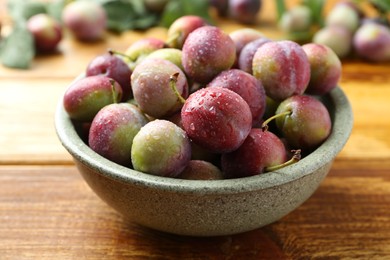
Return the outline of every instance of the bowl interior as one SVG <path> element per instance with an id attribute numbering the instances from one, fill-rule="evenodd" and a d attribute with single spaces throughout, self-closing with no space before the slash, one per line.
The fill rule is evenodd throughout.
<path id="1" fill-rule="evenodd" d="M 301 159 L 298 163 L 288 166 L 274 172 L 270 172 L 254 176 L 237 179 L 216 180 L 208 181 L 185 180 L 156 176 L 140 172 L 117 164 L 99 155 L 89 148 L 83 141 L 78 134 L 72 121 L 68 116 L 63 107 L 62 98 L 58 105 L 55 117 L 55 125 L 57 134 L 62 144 L 75 159 L 109 178 L 122 182 L 130 183 L 134 185 L 144 185 L 164 190 L 172 190 L 193 193 L 236 193 L 244 191 L 251 191 L 259 189 L 265 189 L 277 185 L 281 185 L 299 179 L 332 161 L 341 150 L 349 138 L 353 125 L 353 113 L 349 102 L 341 87 L 337 87 L 328 94 L 320 98 L 328 108 L 332 118 L 332 133 L 324 143 L 314 151 Z"/>

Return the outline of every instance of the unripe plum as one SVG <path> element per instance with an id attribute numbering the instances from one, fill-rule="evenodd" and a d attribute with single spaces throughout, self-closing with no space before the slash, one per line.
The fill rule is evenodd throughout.
<path id="1" fill-rule="evenodd" d="M 187 97 L 189 93 L 188 84 L 185 76 L 181 69 L 169 61 L 161 59 L 146 59 L 138 65 L 133 72 L 131 78 L 131 82 L 134 98 L 141 110 L 145 113 L 153 117 L 158 118 L 166 117 L 172 115 L 180 110 L 182 106 L 182 104 L 172 87 L 172 75 L 177 74 L 176 84 L 176 88 L 178 92 L 183 98 Z"/>
<path id="2" fill-rule="evenodd" d="M 212 152 L 218 153 L 229 152 L 235 150 L 242 144 L 249 133 L 252 126 L 252 115 L 249 106 L 241 96 L 234 92 L 226 88 L 216 87 L 210 88 L 202 88 L 191 94 L 186 101 L 181 111 L 181 115 L 183 127 L 193 142 L 204 148 L 208 149 Z"/>
<path id="3" fill-rule="evenodd" d="M 221 87 L 229 89 L 240 95 L 248 104 L 250 108 L 252 116 L 252 120 L 253 124 L 257 124 L 261 120 L 263 115 L 264 115 L 266 103 L 266 98 L 265 91 L 261 82 L 250 74 L 241 70 L 237 69 L 231 69 L 222 72 L 215 77 L 206 87 Z"/>
<path id="4" fill-rule="evenodd" d="M 350 5 L 344 4 L 338 4 L 328 13 L 325 19 L 325 26 L 332 26 L 343 27 L 350 31 L 351 33 L 355 32 L 358 27 L 359 27 L 360 21 L 359 15 L 357 11 L 352 7 Z"/>
<path id="5" fill-rule="evenodd" d="M 287 154 L 286 149 L 282 141 L 276 135 L 269 131 L 265 131 L 259 128 L 253 128 L 244 142 L 238 149 L 232 152 L 223 154 L 221 158 L 221 165 L 223 174 L 227 178 L 237 178 L 251 176 L 260 174 L 264 172 L 266 167 L 269 167 L 279 165 L 283 163 L 287 160 Z"/>
<path id="6" fill-rule="evenodd" d="M 347 29 L 343 27 L 337 26 L 327 26 L 317 31 L 314 35 L 312 41 L 313 43 L 322 44 L 327 46 L 333 50 L 339 58 L 343 58 L 349 55 L 351 51 L 352 41 L 352 36 L 351 32 Z"/>
<path id="7" fill-rule="evenodd" d="M 248 73 L 253 74 L 252 65 L 253 61 L 253 57 L 259 47 L 263 45 L 264 43 L 269 42 L 270 42 L 270 40 L 266 38 L 259 38 L 248 43 L 243 47 L 239 55 L 237 63 L 237 67 L 242 70 Z"/>
<path id="8" fill-rule="evenodd" d="M 337 86 L 337 84 L 341 77 L 342 65 L 340 60 L 333 50 L 326 46 L 320 44 L 310 43 L 302 46 L 308 57 L 310 63 L 311 69 L 310 68 L 311 73 L 310 80 L 309 84 L 306 90 L 306 93 L 316 95 L 324 95 Z"/>
<path id="9" fill-rule="evenodd" d="M 198 160 L 191 160 L 188 164 L 186 168 L 178 175 L 178 178 L 182 179 L 197 180 L 218 180 L 223 179 L 223 175 L 220 169 L 211 163 L 206 161 Z"/>
<path id="10" fill-rule="evenodd" d="M 353 39 L 353 45 L 356 51 L 359 56 L 370 61 L 377 62 L 381 62 L 390 61 L 390 30 L 388 27 L 375 23 L 366 23 L 361 26 L 356 32 Z"/>
<path id="11" fill-rule="evenodd" d="M 138 40 L 134 42 L 126 49 L 125 54 L 126 55 L 125 60 L 128 64 L 133 71 L 135 67 L 136 66 L 143 61 L 143 59 L 156 50 L 164 48 L 165 44 L 162 40 L 156 38 L 150 37 L 146 38 L 143 38 Z"/>
<path id="12" fill-rule="evenodd" d="M 163 48 L 152 52 L 146 57 L 147 59 L 151 58 L 158 59 L 163 59 L 167 60 L 171 62 L 180 68 L 180 69 L 184 71 L 184 69 L 182 65 L 182 51 L 178 49 L 174 48 Z"/>
<path id="13" fill-rule="evenodd" d="M 322 102 L 312 96 L 306 95 L 296 95 L 286 99 L 280 103 L 276 111 L 276 114 L 288 113 L 287 115 L 276 117 L 276 125 L 291 147 L 297 149 L 302 149 L 302 151 L 306 152 L 310 151 L 320 145 L 330 134 L 332 126 L 331 119 L 328 110 Z"/>
<path id="14" fill-rule="evenodd" d="M 122 90 L 119 84 L 114 80 L 102 75 L 97 75 L 83 78 L 75 81 L 69 86 L 64 95 L 63 101 L 64 107 L 70 118 L 79 121 L 85 121 L 90 122 L 102 107 L 112 103 L 116 103 L 120 101 L 122 97 Z"/>
<path id="15" fill-rule="evenodd" d="M 38 52 L 52 52 L 56 50 L 58 45 L 62 39 L 62 27 L 55 19 L 50 16 L 46 14 L 40 13 L 42 14 L 37 14 L 31 17 L 27 22 L 27 26 L 28 30 L 33 34 L 35 47 Z"/>
<path id="16" fill-rule="evenodd" d="M 292 41 L 284 40 L 286 41 L 280 41 L 268 42 L 259 47 L 254 56 L 252 67 L 254 76 L 261 81 L 268 96 L 277 101 L 283 100 L 293 95 L 303 94 L 306 89 L 310 79 L 310 64 L 306 54 L 300 45 Z"/>
<path id="17" fill-rule="evenodd" d="M 167 40 L 167 45 L 173 48 L 182 49 L 184 43 L 190 33 L 196 29 L 203 26 L 207 25 L 207 23 L 202 17 L 193 15 L 187 15 L 181 17 L 177 19 L 172 23 L 168 29 L 167 34 L 168 42 Z"/>
<path id="18" fill-rule="evenodd" d="M 203 26 L 193 31 L 187 38 L 183 46 L 182 53 L 182 63 L 186 74 L 195 81 L 201 83 L 207 83 L 213 79 L 218 74 L 224 70 L 231 68 L 235 61 L 236 53 L 235 45 L 231 38 L 218 27 L 210 26 Z"/>
<path id="19" fill-rule="evenodd" d="M 312 14 L 310 8 L 306 6 L 302 5 L 297 5 L 292 8 L 288 11 L 283 14 L 279 23 L 280 28 L 284 31 L 289 33 L 294 32 L 302 32 L 309 31 L 311 26 L 312 21 L 311 16 L 312 18 Z"/>
<path id="20" fill-rule="evenodd" d="M 169 121 L 157 119 L 146 124 L 141 129 L 136 135 L 133 140 L 131 155 L 132 164 L 134 169 L 143 172 L 160 176 L 173 177 L 177 177 L 189 163 L 191 156 L 191 148 L 190 141 L 185 131 L 175 124 Z"/>
<path id="21" fill-rule="evenodd" d="M 256 19 L 261 9 L 262 4 L 262 0 L 229 0 L 228 3 L 228 13 L 230 17 L 237 21 L 241 23 L 248 24 L 252 24 L 256 23 Z"/>
<path id="22" fill-rule="evenodd" d="M 134 137 L 138 132 L 148 121 L 148 120 L 136 106 L 128 103 L 117 103 L 115 104 L 111 104 L 104 107 L 97 113 L 92 122 L 89 132 L 89 139 L 88 143 L 92 150 L 93 150 L 102 156 L 112 161 L 125 166 L 131 166 L 131 149 Z"/>
<path id="23" fill-rule="evenodd" d="M 132 92 L 130 82 L 130 77 L 132 73 L 129 67 L 122 59 L 115 55 L 111 52 L 105 54 L 97 56 L 91 60 L 86 69 L 86 76 L 103 75 L 109 77 L 113 79 L 119 83 L 122 89 L 123 93 L 122 97 L 122 101 L 125 101 L 132 97 Z"/>
<path id="24" fill-rule="evenodd" d="M 106 12 L 103 7 L 99 4 L 93 1 L 75 1 L 66 5 L 63 11 L 62 15 L 62 19 L 65 26 L 74 34 L 77 39 L 84 41 L 93 41 L 101 39 L 106 28 L 107 20 Z"/>

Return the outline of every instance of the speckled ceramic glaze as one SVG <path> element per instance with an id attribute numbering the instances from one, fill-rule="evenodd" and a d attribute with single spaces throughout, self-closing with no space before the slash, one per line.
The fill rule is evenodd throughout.
<path id="1" fill-rule="evenodd" d="M 210 236 L 234 234 L 251 230 L 264 226 L 278 220 L 299 206 L 312 195 L 327 174 L 335 157 L 346 143 L 352 130 L 353 116 L 349 102 L 341 88 L 337 87 L 328 94 L 323 100 L 329 109 L 333 120 L 333 130 L 331 135 L 320 147 L 297 163 L 274 172 L 238 179 L 211 181 L 184 180 L 155 176 L 136 171 L 116 164 L 100 156 L 91 150 L 80 138 L 60 101 L 55 117 L 55 123 L 57 134 L 63 145 L 73 157 L 80 172 L 88 184 L 99 197 L 125 217 L 138 224 L 162 231 L 183 235 L 200 236 Z"/>

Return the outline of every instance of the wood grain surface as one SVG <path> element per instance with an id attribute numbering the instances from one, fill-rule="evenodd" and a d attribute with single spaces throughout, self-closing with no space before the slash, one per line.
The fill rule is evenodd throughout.
<path id="1" fill-rule="evenodd" d="M 206 238 L 182 237 L 150 230 L 128 222 L 98 198 L 89 188 L 77 171 L 70 156 L 60 144 L 54 130 L 54 111 L 66 87 L 78 74 L 82 72 L 93 57 L 104 52 L 109 48 L 124 50 L 135 40 L 148 36 L 165 39 L 166 28 L 153 28 L 144 32 L 129 31 L 121 35 L 106 34 L 105 40 L 94 44 L 77 42 L 68 34 L 61 43 L 58 54 L 35 57 L 30 70 L 15 70 L 0 66 L 0 259 L 390 259 L 390 116 L 390 63 L 373 64 L 357 59 L 343 60 L 343 73 L 340 85 L 350 100 L 354 113 L 354 128 L 348 143 L 337 157 L 329 174 L 312 197 L 296 210 L 275 223 L 260 229 L 237 235 Z M 264 5 L 256 28 L 272 39 L 279 39 L 283 36 L 276 26 L 274 1 L 263 1 Z M 0 0 L 0 21 L 3 25 L 2 35 L 9 32 L 11 24 L 6 12 L 5 0 Z M 228 32 L 244 27 L 229 20 L 217 19 L 217 25 Z M 325 9 L 329 10 L 336 1 L 328 1 Z"/>

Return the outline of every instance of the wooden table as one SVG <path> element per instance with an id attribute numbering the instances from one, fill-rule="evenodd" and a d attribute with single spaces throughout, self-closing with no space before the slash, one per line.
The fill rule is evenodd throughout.
<path id="1" fill-rule="evenodd" d="M 128 32 L 119 36 L 107 34 L 105 41 L 94 44 L 85 44 L 75 41 L 67 34 L 60 46 L 60 54 L 36 57 L 30 70 L 16 70 L 0 67 L 0 259 L 207 259 L 308 259 L 312 258 L 335 259 L 390 259 L 390 64 L 371 64 L 358 60 L 344 60 L 343 65 L 343 76 L 340 84 L 348 96 L 353 107 L 355 122 L 350 140 L 338 156 L 329 174 L 312 197 L 296 210 L 275 223 L 260 229 L 237 235 L 207 238 L 184 237 L 157 232 L 124 221 L 122 217 L 100 200 L 85 183 L 77 171 L 70 157 L 57 139 L 53 125 L 54 110 L 65 89 L 74 77 L 84 70 L 89 60 L 109 48 L 124 50 L 134 41 L 147 35 L 164 39 L 166 30 L 162 28 L 154 28 L 144 32 Z M 281 34 L 275 29 L 273 1 L 264 1 L 264 7 L 257 28 L 271 38 L 278 38 Z M 228 32 L 243 27 L 231 21 L 218 20 L 218 25 Z M 4 0 L 0 4 L 0 15 L 7 24 Z"/>

